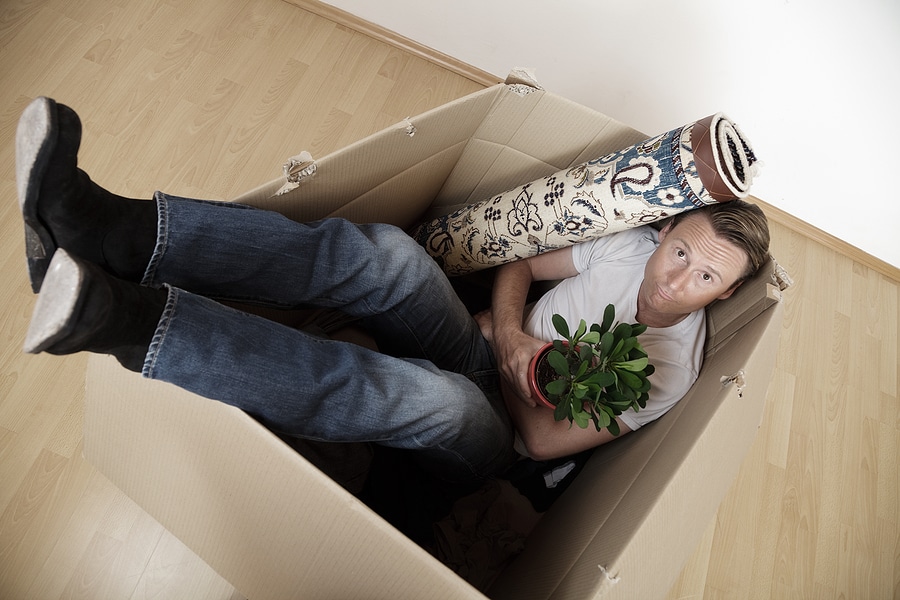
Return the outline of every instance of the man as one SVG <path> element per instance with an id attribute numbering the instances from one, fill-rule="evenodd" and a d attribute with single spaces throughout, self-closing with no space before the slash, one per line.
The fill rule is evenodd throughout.
<path id="1" fill-rule="evenodd" d="M 517 433 L 521 452 L 541 459 L 563 456 L 609 441 L 609 434 L 553 421 L 552 411 L 535 407 L 524 382 L 525 365 L 542 341 L 553 337 L 548 325 L 552 312 L 587 320 L 612 301 L 621 320 L 635 319 L 651 327 L 641 339 L 657 369 L 647 410 L 621 417 L 620 428 L 627 433 L 663 413 L 687 391 L 698 372 L 704 332 L 703 307 L 716 298 L 725 298 L 767 258 L 768 236 L 760 210 L 739 202 L 687 214 L 659 232 L 643 228 L 499 268 L 491 312 L 473 320 L 434 261 L 402 231 L 384 224 L 356 225 L 336 218 L 302 225 L 277 214 L 238 205 L 180 198 L 157 192 L 153 202 L 119 197 L 99 187 L 76 165 L 82 125 L 72 109 L 40 97 L 23 112 L 17 135 L 17 175 L 32 285 L 40 294 L 25 344 L 26 351 L 62 354 L 86 351 L 114 354 L 124 367 L 242 409 L 278 434 L 331 441 L 366 441 L 411 450 L 430 471 L 452 480 L 479 479 L 503 472 L 521 456 L 514 449 Z M 286 308 L 309 306 L 337 308 L 356 318 L 374 337 L 380 352 L 317 337 L 222 305 L 218 299 Z M 525 315 L 525 294 L 532 280 L 565 279 Z"/>

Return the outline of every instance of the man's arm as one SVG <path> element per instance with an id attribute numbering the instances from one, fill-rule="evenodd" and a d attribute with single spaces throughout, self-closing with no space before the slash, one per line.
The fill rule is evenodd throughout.
<path id="1" fill-rule="evenodd" d="M 572 255 L 572 247 L 545 253 L 501 266 L 498 270 L 493 287 L 490 329 L 486 336 L 492 344 L 501 374 L 525 403 L 533 407 L 536 403 L 531 397 L 527 380 L 527 373 L 530 360 L 545 342 L 529 336 L 523 331 L 524 309 L 531 282 L 569 278 L 577 274 Z"/>
<path id="2" fill-rule="evenodd" d="M 515 427 L 530 457 L 535 460 L 548 460 L 571 455 L 603 444 L 618 438 L 605 429 L 598 432 L 591 422 L 586 429 L 582 429 L 576 425 L 570 424 L 568 420 L 556 421 L 553 415 L 553 410 L 543 405 L 530 406 L 516 400 L 509 394 L 504 394 L 508 411 Z M 620 429 L 619 438 L 632 430 L 621 419 L 617 418 Z"/>
<path id="3" fill-rule="evenodd" d="M 531 457 L 536 460 L 546 460 L 569 455 L 617 439 L 605 429 L 599 432 L 590 424 L 586 430 L 572 425 L 567 421 L 555 421 L 552 410 L 536 403 L 529 389 L 527 375 L 530 360 L 545 342 L 531 337 L 523 331 L 524 308 L 529 288 L 533 281 L 562 279 L 579 274 L 573 262 L 572 248 L 568 247 L 505 265 L 499 268 L 495 279 L 490 317 L 483 316 L 479 320 L 486 337 L 493 346 L 497 362 L 503 378 L 504 394 L 508 410 L 518 433 Z M 617 419 L 622 435 L 631 431 L 621 420 Z"/>

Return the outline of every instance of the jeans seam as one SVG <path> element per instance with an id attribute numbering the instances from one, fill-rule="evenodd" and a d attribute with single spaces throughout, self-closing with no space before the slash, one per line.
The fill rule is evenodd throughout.
<path id="1" fill-rule="evenodd" d="M 169 219 L 168 216 L 168 205 L 166 195 L 157 191 L 154 195 L 157 205 L 158 220 L 157 239 L 152 256 L 142 279 L 141 284 L 147 286 L 156 287 L 155 280 L 158 267 L 166 251 L 168 240 Z"/>
<path id="2" fill-rule="evenodd" d="M 142 370 L 142 375 L 149 379 L 154 379 L 154 372 L 159 355 L 161 347 L 165 340 L 177 308 L 179 294 L 176 288 L 169 287 L 167 301 L 161 317 L 159 324 L 149 347 Z"/>

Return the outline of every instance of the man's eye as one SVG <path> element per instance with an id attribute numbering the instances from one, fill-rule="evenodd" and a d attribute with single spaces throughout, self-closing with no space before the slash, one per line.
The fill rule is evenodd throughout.
<path id="1" fill-rule="evenodd" d="M 707 282 L 712 281 L 712 279 L 713 279 L 711 275 L 707 273 L 704 273 L 702 276 L 703 280 Z"/>
<path id="2" fill-rule="evenodd" d="M 684 258 L 686 255 L 685 251 L 680 249 L 679 248 L 676 252 L 677 257 L 682 258 Z"/>

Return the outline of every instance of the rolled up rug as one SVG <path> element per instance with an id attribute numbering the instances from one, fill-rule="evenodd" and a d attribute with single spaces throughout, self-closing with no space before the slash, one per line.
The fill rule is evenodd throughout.
<path id="1" fill-rule="evenodd" d="M 447 275 L 454 276 L 501 264 L 653 222 L 684 211 L 747 196 L 757 167 L 754 152 L 736 125 L 721 112 L 632 146 L 544 177 L 420 225 L 411 235 L 439 262 Z"/>

